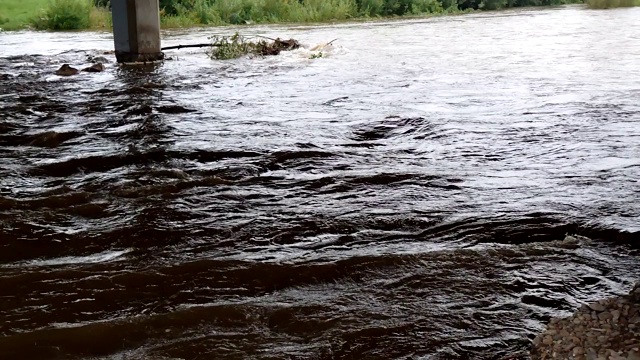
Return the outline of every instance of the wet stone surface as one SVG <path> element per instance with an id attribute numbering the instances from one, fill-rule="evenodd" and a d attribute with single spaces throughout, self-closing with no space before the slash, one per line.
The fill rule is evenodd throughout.
<path id="1" fill-rule="evenodd" d="M 583 305 L 576 313 L 569 317 L 560 319 L 556 318 L 552 319 L 546 329 L 533 340 L 532 360 L 549 359 L 606 360 L 640 360 L 640 282 L 627 295 L 609 298 Z"/>

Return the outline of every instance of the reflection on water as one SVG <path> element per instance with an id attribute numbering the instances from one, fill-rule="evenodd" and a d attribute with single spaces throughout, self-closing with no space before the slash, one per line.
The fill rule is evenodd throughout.
<path id="1" fill-rule="evenodd" d="M 640 8 L 591 12 L 579 6 L 441 18 L 318 26 L 242 27 L 242 33 L 297 38 L 306 48 L 266 58 L 211 62 L 200 49 L 167 52 L 173 58 L 154 68 L 120 68 L 109 62 L 106 72 L 62 78 L 52 74 L 62 63 L 83 66 L 112 48 L 110 33 L 7 33 L 0 35 L 0 324 L 0 358 L 43 359 L 107 358 L 260 359 L 410 359 L 498 359 L 524 355 L 532 338 L 550 316 L 569 314 L 584 301 L 626 292 L 638 275 L 640 99 Z M 198 43 L 215 33 L 232 33 L 232 27 L 165 32 L 164 45 Z M 312 47 L 336 39 L 320 58 L 312 59 Z"/>

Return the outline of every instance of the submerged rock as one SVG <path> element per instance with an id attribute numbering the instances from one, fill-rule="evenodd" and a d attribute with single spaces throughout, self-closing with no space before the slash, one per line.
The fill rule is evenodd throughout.
<path id="1" fill-rule="evenodd" d="M 95 56 L 89 56 L 88 58 L 89 62 L 94 63 L 101 63 L 103 64 L 111 62 L 106 58 L 102 56 L 98 56 L 94 57 Z"/>
<path id="2" fill-rule="evenodd" d="M 55 73 L 60 76 L 70 76 L 78 74 L 78 69 L 72 67 L 68 64 L 63 64 Z"/>
<path id="3" fill-rule="evenodd" d="M 82 135 L 77 132 L 70 132 L 62 133 L 54 131 L 48 131 L 40 134 L 33 135 L 28 145 L 38 147 L 45 147 L 54 148 L 66 141 Z"/>
<path id="4" fill-rule="evenodd" d="M 87 72 L 94 72 L 92 73 L 98 72 L 102 72 L 105 70 L 105 66 L 101 63 L 96 63 L 89 67 L 82 69 L 82 71 Z"/>
<path id="5" fill-rule="evenodd" d="M 177 105 L 168 105 L 166 106 L 159 106 L 157 109 L 159 112 L 169 114 L 176 114 L 194 112 L 197 110 L 190 109 Z"/>

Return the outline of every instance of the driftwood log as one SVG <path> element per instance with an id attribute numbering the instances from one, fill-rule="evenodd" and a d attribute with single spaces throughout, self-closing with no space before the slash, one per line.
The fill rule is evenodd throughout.
<path id="1" fill-rule="evenodd" d="M 162 51 L 167 50 L 179 49 L 186 48 L 208 47 L 214 46 L 213 44 L 209 43 L 204 43 L 202 44 L 198 44 L 182 45 L 163 47 L 161 49 Z"/>

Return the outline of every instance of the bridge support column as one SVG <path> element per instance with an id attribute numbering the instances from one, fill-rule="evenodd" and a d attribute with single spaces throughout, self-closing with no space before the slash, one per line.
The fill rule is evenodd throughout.
<path id="1" fill-rule="evenodd" d="M 161 60 L 164 57 L 161 51 L 160 32 L 159 0 L 111 0 L 115 49 L 116 58 L 119 63 L 128 62 L 140 62 Z"/>

